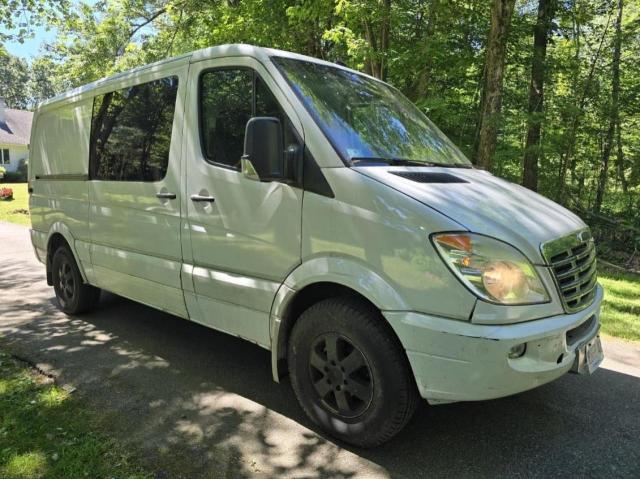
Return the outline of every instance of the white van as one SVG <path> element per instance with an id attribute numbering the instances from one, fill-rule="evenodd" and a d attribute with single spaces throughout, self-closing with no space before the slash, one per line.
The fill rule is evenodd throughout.
<path id="1" fill-rule="evenodd" d="M 590 374 L 602 360 L 599 332 L 599 313 L 603 292 L 597 282 L 594 244 L 587 226 L 576 216 L 550 200 L 473 167 L 463 154 L 416 107 L 391 86 L 348 68 L 300 55 L 245 45 L 225 45 L 202 50 L 103 79 L 42 103 L 36 112 L 32 134 L 29 180 L 33 246 L 65 314 L 80 314 L 96 306 L 102 289 L 253 342 L 271 351 L 273 377 L 278 382 L 287 372 L 302 408 L 320 427 L 344 441 L 361 446 L 379 445 L 397 433 L 410 419 L 420 396 L 433 404 L 496 398 L 524 391 L 556 379 L 570 370 Z"/>

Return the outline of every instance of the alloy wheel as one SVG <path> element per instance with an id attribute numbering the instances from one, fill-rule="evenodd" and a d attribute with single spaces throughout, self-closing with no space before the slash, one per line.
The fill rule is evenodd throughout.
<path id="1" fill-rule="evenodd" d="M 343 418 L 354 418 L 359 416 L 367 410 L 373 398 L 373 379 L 369 365 L 363 353 L 346 337 L 335 333 L 326 333 L 317 337 L 314 341 L 310 352 L 309 363 L 309 371 L 314 389 L 321 403 L 335 414 Z"/>

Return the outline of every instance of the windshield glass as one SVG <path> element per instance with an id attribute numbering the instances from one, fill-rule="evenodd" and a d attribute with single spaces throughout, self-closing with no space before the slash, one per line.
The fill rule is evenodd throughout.
<path id="1" fill-rule="evenodd" d="M 312 62 L 274 56 L 273 61 L 278 65 L 296 93 L 342 157 L 352 164 L 362 163 L 444 165 L 470 167 L 471 163 L 457 147 L 412 103 L 396 90 L 384 83 L 350 71 Z"/>

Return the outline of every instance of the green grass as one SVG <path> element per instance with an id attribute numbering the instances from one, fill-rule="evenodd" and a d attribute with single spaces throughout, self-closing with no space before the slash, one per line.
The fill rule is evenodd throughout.
<path id="1" fill-rule="evenodd" d="M 25 225 L 30 225 L 30 218 L 28 212 L 28 200 L 27 183 L 0 183 L 0 188 L 11 188 L 13 191 L 13 200 L 5 201 L 0 199 L 0 221 L 5 221 Z"/>
<path id="2" fill-rule="evenodd" d="M 617 272 L 610 270 L 602 270 L 599 274 L 599 281 L 604 288 L 605 292 L 601 315 L 602 332 L 608 335 L 630 340 L 640 341 L 640 275 Z"/>
<path id="3" fill-rule="evenodd" d="M 0 477 L 4 479 L 61 478 L 69 479 L 80 478 L 119 478 L 140 479 L 152 477 L 135 464 L 130 452 L 125 452 L 124 447 L 96 430 L 97 417 L 86 409 L 78 400 L 37 373 L 0 351 Z"/>

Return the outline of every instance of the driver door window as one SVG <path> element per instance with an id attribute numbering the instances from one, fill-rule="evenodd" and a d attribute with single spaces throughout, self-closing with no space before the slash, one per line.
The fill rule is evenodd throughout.
<path id="1" fill-rule="evenodd" d="M 291 145 L 300 143 L 282 108 L 259 76 L 252 70 L 244 68 L 236 69 L 219 69 L 205 71 L 200 78 L 200 122 L 202 151 L 205 158 L 210 162 L 235 169 L 240 169 L 240 160 L 243 153 L 245 128 L 249 119 L 255 116 L 266 117 L 277 117 L 282 123 L 285 149 Z"/>

